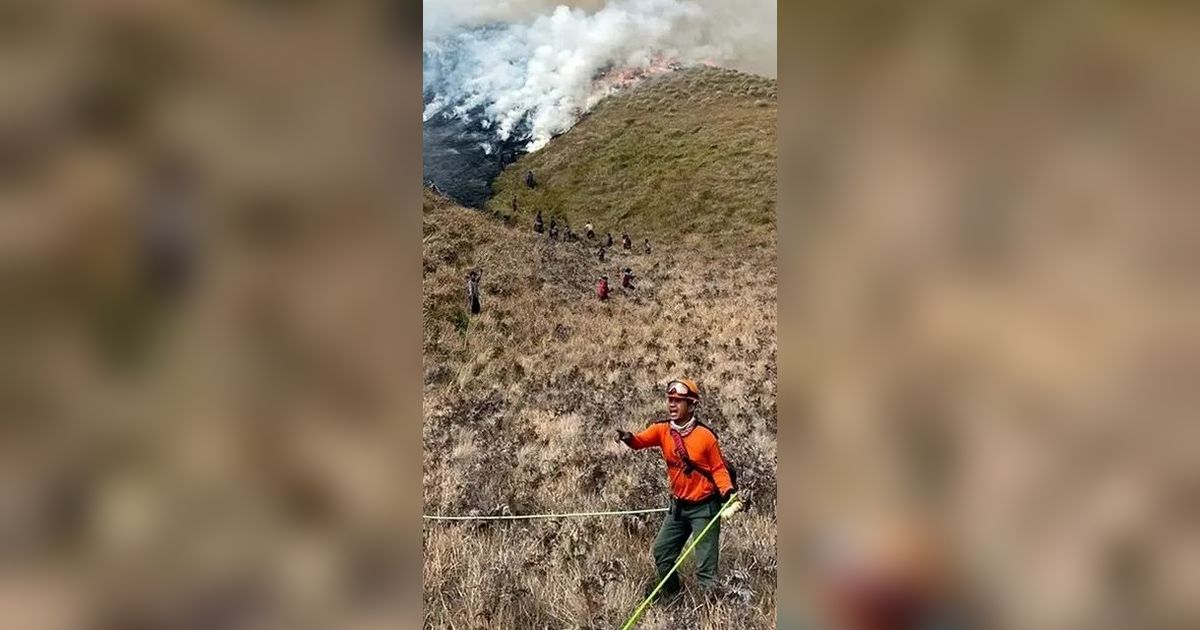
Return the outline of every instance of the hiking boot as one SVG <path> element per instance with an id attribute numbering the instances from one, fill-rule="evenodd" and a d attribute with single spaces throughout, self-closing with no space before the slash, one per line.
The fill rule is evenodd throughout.
<path id="1" fill-rule="evenodd" d="M 679 593 L 681 589 L 680 581 L 677 575 L 672 575 L 655 596 L 651 603 L 655 603 L 662 600 L 669 600 Z M 656 577 L 647 583 L 644 590 L 644 596 L 648 598 L 657 586 L 660 579 Z"/>

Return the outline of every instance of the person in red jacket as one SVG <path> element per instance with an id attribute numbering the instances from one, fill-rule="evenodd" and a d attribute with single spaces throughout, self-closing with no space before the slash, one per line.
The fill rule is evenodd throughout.
<path id="1" fill-rule="evenodd" d="M 669 418 L 652 423 L 646 430 L 636 434 L 621 430 L 617 430 L 617 440 L 635 450 L 658 447 L 665 462 L 672 495 L 672 507 L 662 524 L 653 547 L 653 552 L 658 578 L 646 588 L 648 593 L 666 576 L 679 557 L 689 536 L 700 533 L 719 513 L 721 509 L 736 491 L 734 480 L 722 456 L 715 433 L 695 417 L 694 410 L 700 399 L 698 387 L 692 380 L 680 379 L 669 382 L 667 393 Z M 719 594 L 718 578 L 720 519 L 716 519 L 706 535 L 695 547 L 699 583 L 706 596 Z M 681 589 L 678 575 L 673 573 L 663 586 L 662 594 L 673 595 Z"/>
<path id="2" fill-rule="evenodd" d="M 609 293 L 608 281 L 607 276 L 602 276 L 599 280 L 597 285 L 596 292 L 598 299 L 602 301 L 607 300 Z"/>

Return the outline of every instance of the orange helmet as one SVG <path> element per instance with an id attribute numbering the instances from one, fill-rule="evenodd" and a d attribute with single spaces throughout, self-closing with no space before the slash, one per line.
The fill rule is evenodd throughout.
<path id="1" fill-rule="evenodd" d="M 687 399 L 698 402 L 700 399 L 700 395 L 698 387 L 694 381 L 685 378 L 673 380 L 667 385 L 667 394 L 668 398 L 678 398 Z"/>

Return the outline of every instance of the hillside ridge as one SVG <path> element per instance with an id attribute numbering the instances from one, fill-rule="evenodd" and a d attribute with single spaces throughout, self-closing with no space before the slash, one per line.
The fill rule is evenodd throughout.
<path id="1" fill-rule="evenodd" d="M 712 246 L 773 246 L 776 179 L 776 81 L 733 70 L 700 66 L 651 77 L 629 90 L 604 99 L 572 128 L 539 151 L 526 155 L 507 167 L 493 183 L 494 193 L 487 209 L 521 221 L 537 213 L 564 218 L 576 227 L 589 220 L 618 236 L 624 229 L 654 237 L 701 237 Z M 530 190 L 524 183 L 524 174 L 531 169 L 540 185 Z"/>
<path id="2" fill-rule="evenodd" d="M 752 499 L 749 509 L 728 523 L 722 536 L 722 577 L 733 598 L 711 610 L 693 606 L 651 610 L 640 628 L 709 627 L 769 628 L 774 626 L 775 555 L 776 309 L 774 233 L 774 176 L 746 183 L 747 190 L 725 192 L 686 217 L 672 207 L 640 220 L 654 187 L 637 187 L 629 204 L 592 212 L 594 187 L 571 184 L 574 174 L 596 166 L 607 151 L 622 152 L 631 135 L 622 134 L 591 153 L 587 148 L 611 120 L 664 86 L 679 88 L 698 78 L 727 75 L 706 71 L 662 78 L 598 106 L 590 117 L 534 155 L 538 186 L 529 190 L 523 182 L 524 159 L 504 174 L 516 185 L 519 211 L 514 214 L 503 193 L 483 211 L 464 208 L 427 190 L 423 202 L 424 425 L 424 505 L 426 514 L 527 514 L 658 507 L 666 505 L 667 489 L 661 457 L 650 451 L 633 452 L 612 440 L 616 429 L 636 430 L 665 415 L 663 388 L 670 378 L 687 375 L 699 382 L 704 398 L 698 414 L 720 434 L 724 456 L 739 467 L 739 481 Z M 508 523 L 435 523 L 424 528 L 425 626 L 446 628 L 472 618 L 489 628 L 618 627 L 640 599 L 642 586 L 653 572 L 649 549 L 662 515 Z M 596 225 L 597 241 L 564 242 L 533 231 L 531 218 L 540 204 L 579 203 L 561 214 L 579 234 L 588 219 Z M 471 269 L 481 269 L 482 312 L 472 317 L 467 310 L 465 275 Z M 599 302 L 593 289 L 598 275 L 609 275 L 612 298 Z M 599 240 L 610 230 L 617 243 L 601 263 L 596 255 Z M 621 288 L 619 269 L 633 268 L 636 289 Z M 749 208 L 733 207 L 740 194 L 770 202 Z M 730 218 L 750 221 L 743 230 L 715 230 Z M 629 229 L 636 246 L 628 253 L 620 247 L 621 230 Z M 694 170 L 698 177 L 719 177 L 721 167 Z M 695 585 L 689 562 L 684 569 L 685 584 Z M 642 237 L 652 240 L 651 254 L 640 251 Z M 583 167 L 565 164 L 566 159 L 581 159 Z"/>

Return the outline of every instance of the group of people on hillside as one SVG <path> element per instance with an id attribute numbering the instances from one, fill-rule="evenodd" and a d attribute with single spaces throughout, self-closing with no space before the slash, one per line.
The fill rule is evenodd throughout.
<path id="1" fill-rule="evenodd" d="M 601 262 L 605 262 L 609 251 L 613 246 L 614 240 L 611 233 L 606 233 L 596 252 L 597 259 Z M 607 275 L 603 275 L 597 280 L 596 291 L 597 298 L 602 301 L 607 300 L 610 294 Z M 621 286 L 625 289 L 630 290 L 636 289 L 633 283 L 634 277 L 631 268 L 627 267 L 622 270 Z M 544 233 L 546 229 L 542 213 L 539 209 L 535 216 L 533 226 L 534 231 L 539 234 Z M 549 239 L 558 240 L 560 228 L 557 219 L 552 216 L 549 227 Z M 579 236 L 564 222 L 564 241 L 571 242 L 579 242 Z M 626 230 L 622 234 L 622 249 L 626 251 L 632 251 L 634 241 Z M 587 222 L 584 227 L 585 238 L 590 241 L 596 239 L 595 228 L 591 222 Z M 647 237 L 643 242 L 642 252 L 647 255 L 651 253 L 651 247 Z M 516 202 L 514 198 L 512 207 L 516 208 Z"/>
<path id="2" fill-rule="evenodd" d="M 466 282 L 468 307 L 471 314 L 479 314 L 481 310 L 479 285 L 482 273 L 478 268 L 467 273 Z M 612 233 L 606 233 L 596 253 L 598 260 L 604 263 L 607 259 L 607 251 L 613 247 L 614 241 Z M 596 292 L 597 298 L 602 301 L 606 301 L 610 295 L 607 275 L 602 275 L 597 279 Z M 630 267 L 626 267 L 622 270 L 621 287 L 627 290 L 635 290 L 634 281 L 635 277 Z M 539 234 L 548 232 L 540 209 L 536 214 L 533 225 L 534 231 Z M 578 242 L 581 238 L 564 222 L 562 228 L 563 241 Z M 552 217 L 548 229 L 549 238 L 559 241 L 560 227 L 557 219 Z M 596 241 L 596 230 L 590 221 L 584 225 L 584 237 L 589 241 Z M 626 251 L 632 251 L 634 241 L 626 230 L 622 232 L 622 248 Z M 526 183 L 531 189 L 537 185 L 532 171 L 527 171 L 525 178 Z M 642 252 L 648 255 L 652 252 L 648 238 L 643 241 Z M 515 214 L 518 208 L 515 195 L 511 200 L 511 207 Z"/>
<path id="3" fill-rule="evenodd" d="M 553 240 L 559 240 L 560 232 L 563 236 L 562 241 L 575 242 L 580 241 L 580 236 L 571 229 L 569 225 L 564 221 L 561 228 L 556 217 L 551 217 L 548 231 L 545 225 L 542 213 L 539 209 L 534 219 L 533 228 L 537 234 L 547 233 L 549 238 Z M 602 241 L 597 252 L 598 258 L 603 261 L 608 249 L 612 249 L 614 241 L 611 233 L 607 233 Z M 596 234 L 593 224 L 589 222 L 584 225 L 584 234 L 587 240 L 591 241 L 596 240 Z M 633 240 L 626 231 L 622 235 L 622 248 L 630 252 L 633 248 Z M 642 250 L 644 254 L 651 254 L 651 248 L 648 238 L 644 240 Z M 518 208 L 514 197 L 512 204 L 514 212 Z"/>
<path id="4" fill-rule="evenodd" d="M 469 272 L 466 277 L 467 297 L 468 304 L 471 314 L 476 315 L 481 312 L 480 292 L 479 285 L 482 272 L 478 268 Z M 610 292 L 607 275 L 601 275 L 597 282 L 596 291 L 597 298 L 601 301 L 605 301 L 609 298 Z M 637 286 L 633 284 L 635 277 L 630 267 L 625 267 L 622 271 L 621 287 L 627 290 L 635 290 Z"/>

